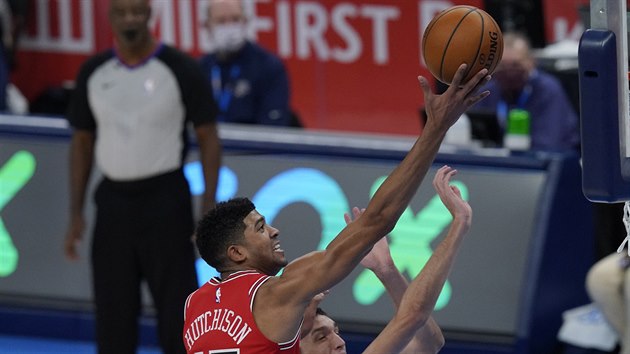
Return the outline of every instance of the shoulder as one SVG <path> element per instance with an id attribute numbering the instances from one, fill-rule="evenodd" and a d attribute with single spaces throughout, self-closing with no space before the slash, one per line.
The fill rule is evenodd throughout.
<path id="1" fill-rule="evenodd" d="M 156 55 L 159 58 L 163 60 L 165 59 L 185 62 L 194 61 L 194 60 L 191 56 L 176 48 L 166 44 L 161 44 L 161 47 Z"/>
<path id="2" fill-rule="evenodd" d="M 268 66 L 272 66 L 283 67 L 282 60 L 274 53 L 256 43 L 248 42 L 245 49 L 248 53 L 248 57 L 255 58 L 256 61 L 266 64 Z"/>
<path id="3" fill-rule="evenodd" d="M 163 44 L 162 47 L 156 55 L 156 59 L 157 59 L 164 63 L 175 76 L 182 87 L 186 87 L 190 86 L 197 87 L 205 84 L 205 76 L 199 62 L 191 56 L 173 47 Z"/>
<path id="4" fill-rule="evenodd" d="M 79 73 L 80 76 L 87 77 L 103 64 L 111 59 L 115 57 L 113 49 L 109 49 L 98 53 L 90 57 L 81 65 Z"/>
<path id="5" fill-rule="evenodd" d="M 537 87 L 538 88 L 543 88 L 552 91 L 562 90 L 562 86 L 560 80 L 551 74 L 546 72 L 542 70 L 536 70 L 535 75 L 532 80 Z"/>

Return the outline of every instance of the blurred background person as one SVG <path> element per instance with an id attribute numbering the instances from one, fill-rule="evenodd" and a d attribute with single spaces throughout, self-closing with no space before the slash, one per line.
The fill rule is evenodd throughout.
<path id="1" fill-rule="evenodd" d="M 519 110 L 529 115 L 530 127 L 529 132 L 531 139 L 530 150 L 565 151 L 577 151 L 579 147 L 579 122 L 578 117 L 570 101 L 559 80 L 550 74 L 538 69 L 533 56 L 529 39 L 523 34 L 519 32 L 505 32 L 504 37 L 504 49 L 502 58 L 490 82 L 485 88 L 491 92 L 490 96 L 475 106 L 473 110 L 488 110 L 495 111 L 499 122 L 504 131 L 507 127 L 507 121 L 511 111 Z"/>
<path id="2" fill-rule="evenodd" d="M 231 123 L 258 124 L 280 126 L 300 126 L 299 122 L 290 109 L 290 90 L 287 72 L 281 59 L 247 38 L 247 20 L 241 0 L 208 0 L 206 27 L 212 40 L 213 50 L 201 58 L 201 63 L 210 81 L 214 96 L 220 111 L 217 121 Z"/>

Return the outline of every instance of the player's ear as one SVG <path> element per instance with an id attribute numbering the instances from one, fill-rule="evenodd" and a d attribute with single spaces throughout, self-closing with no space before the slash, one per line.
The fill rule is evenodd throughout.
<path id="1" fill-rule="evenodd" d="M 230 245 L 227 250 L 227 255 L 228 257 L 232 262 L 239 263 L 243 262 L 247 257 L 247 252 L 245 248 L 243 246 L 239 245 Z"/>

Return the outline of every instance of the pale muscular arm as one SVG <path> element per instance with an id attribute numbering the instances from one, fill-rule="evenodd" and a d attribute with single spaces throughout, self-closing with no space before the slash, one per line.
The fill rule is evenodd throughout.
<path id="1" fill-rule="evenodd" d="M 364 354 L 400 353 L 414 337 L 419 329 L 427 324 L 439 295 L 453 264 L 461 243 L 471 224 L 472 216 L 472 210 L 467 202 L 463 200 L 457 187 L 448 184 L 457 171 L 445 166 L 438 171 L 433 183 L 442 201 L 453 217 L 453 221 L 445 238 L 437 247 L 423 269 L 411 283 L 405 292 L 395 316 L 364 352 Z M 436 353 L 440 348 L 436 346 L 433 351 L 429 344 L 425 347 L 416 348 L 419 353 Z M 434 338 L 439 345 L 439 338 Z M 422 339 L 422 335 L 416 339 Z"/>

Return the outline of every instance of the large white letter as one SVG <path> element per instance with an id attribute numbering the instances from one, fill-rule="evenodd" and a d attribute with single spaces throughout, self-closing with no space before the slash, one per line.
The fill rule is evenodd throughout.
<path id="1" fill-rule="evenodd" d="M 346 17 L 357 17 L 357 7 L 351 4 L 342 4 L 333 8 L 332 21 L 332 25 L 341 38 L 345 41 L 346 45 L 345 49 L 337 47 L 332 49 L 332 56 L 336 61 L 348 63 L 355 61 L 360 57 L 362 50 L 362 44 L 361 39 L 355 30 L 350 26 L 346 20 Z"/>
<path id="2" fill-rule="evenodd" d="M 425 29 L 431 20 L 440 12 L 454 5 L 450 1 L 435 0 L 428 0 L 422 1 L 418 0 L 418 17 L 420 20 L 418 21 L 419 25 L 418 36 L 420 42 L 422 37 Z M 426 66 L 423 60 L 422 49 L 422 44 L 420 43 L 419 50 L 419 62 L 422 66 Z"/>
<path id="3" fill-rule="evenodd" d="M 304 59 L 310 57 L 310 51 L 309 47 L 312 42 L 317 57 L 322 60 L 328 60 L 330 56 L 328 47 L 325 41 L 324 36 L 327 26 L 327 15 L 325 9 L 320 5 L 316 3 L 298 3 L 296 6 L 296 27 L 297 57 Z"/>
<path id="4" fill-rule="evenodd" d="M 193 28 L 194 24 L 193 20 L 191 2 L 189 1 L 182 1 L 180 0 L 178 6 L 179 4 L 179 27 L 180 41 L 179 46 L 181 50 L 187 51 L 192 50 L 194 45 L 193 40 Z"/>
<path id="5" fill-rule="evenodd" d="M 256 11 L 257 3 L 266 3 L 270 0 L 247 0 L 243 3 L 244 5 L 244 11 L 246 15 L 249 19 L 248 36 L 255 41 L 257 40 L 258 36 L 258 32 L 268 32 L 272 31 L 274 27 L 272 19 L 265 17 L 260 17 Z"/>
<path id="6" fill-rule="evenodd" d="M 51 18 L 51 14 L 49 8 L 51 0 L 38 0 L 34 3 L 35 9 L 36 31 L 35 36 L 24 35 L 20 43 L 21 49 L 38 50 L 49 52 L 62 52 L 88 54 L 92 54 L 94 50 L 94 40 L 93 3 L 90 1 L 79 1 L 77 6 L 72 6 L 71 0 L 60 0 L 56 2 L 57 10 L 57 18 Z M 56 21 L 59 27 L 60 32 L 58 38 L 53 38 L 50 32 L 50 28 L 51 21 Z M 73 37 L 72 32 L 73 26 L 80 26 L 80 30 L 75 32 L 81 33 L 78 39 Z M 78 22 L 72 19 L 75 11 L 79 11 Z"/>
<path id="7" fill-rule="evenodd" d="M 387 22 L 389 20 L 397 19 L 400 14 L 400 10 L 396 7 L 388 6 L 366 5 L 362 8 L 362 15 L 365 17 L 371 18 L 373 23 L 373 35 L 374 61 L 378 64 L 386 64 L 389 59 L 388 31 Z"/>
<path id="8" fill-rule="evenodd" d="M 557 42 L 568 39 L 579 41 L 580 37 L 584 30 L 583 25 L 579 22 L 575 23 L 572 29 L 569 32 L 569 22 L 566 18 L 558 17 L 553 20 L 553 42 Z"/>
<path id="9" fill-rule="evenodd" d="M 159 31 L 161 40 L 168 44 L 175 44 L 175 33 L 173 11 L 173 0 L 152 0 L 152 18 L 149 25 L 154 33 L 156 28 L 159 24 L 160 31 Z"/>
<path id="10" fill-rule="evenodd" d="M 285 1 L 278 1 L 276 9 L 277 33 L 277 38 L 278 54 L 282 57 L 286 58 L 292 56 L 292 33 L 290 11 L 290 5 Z"/>

